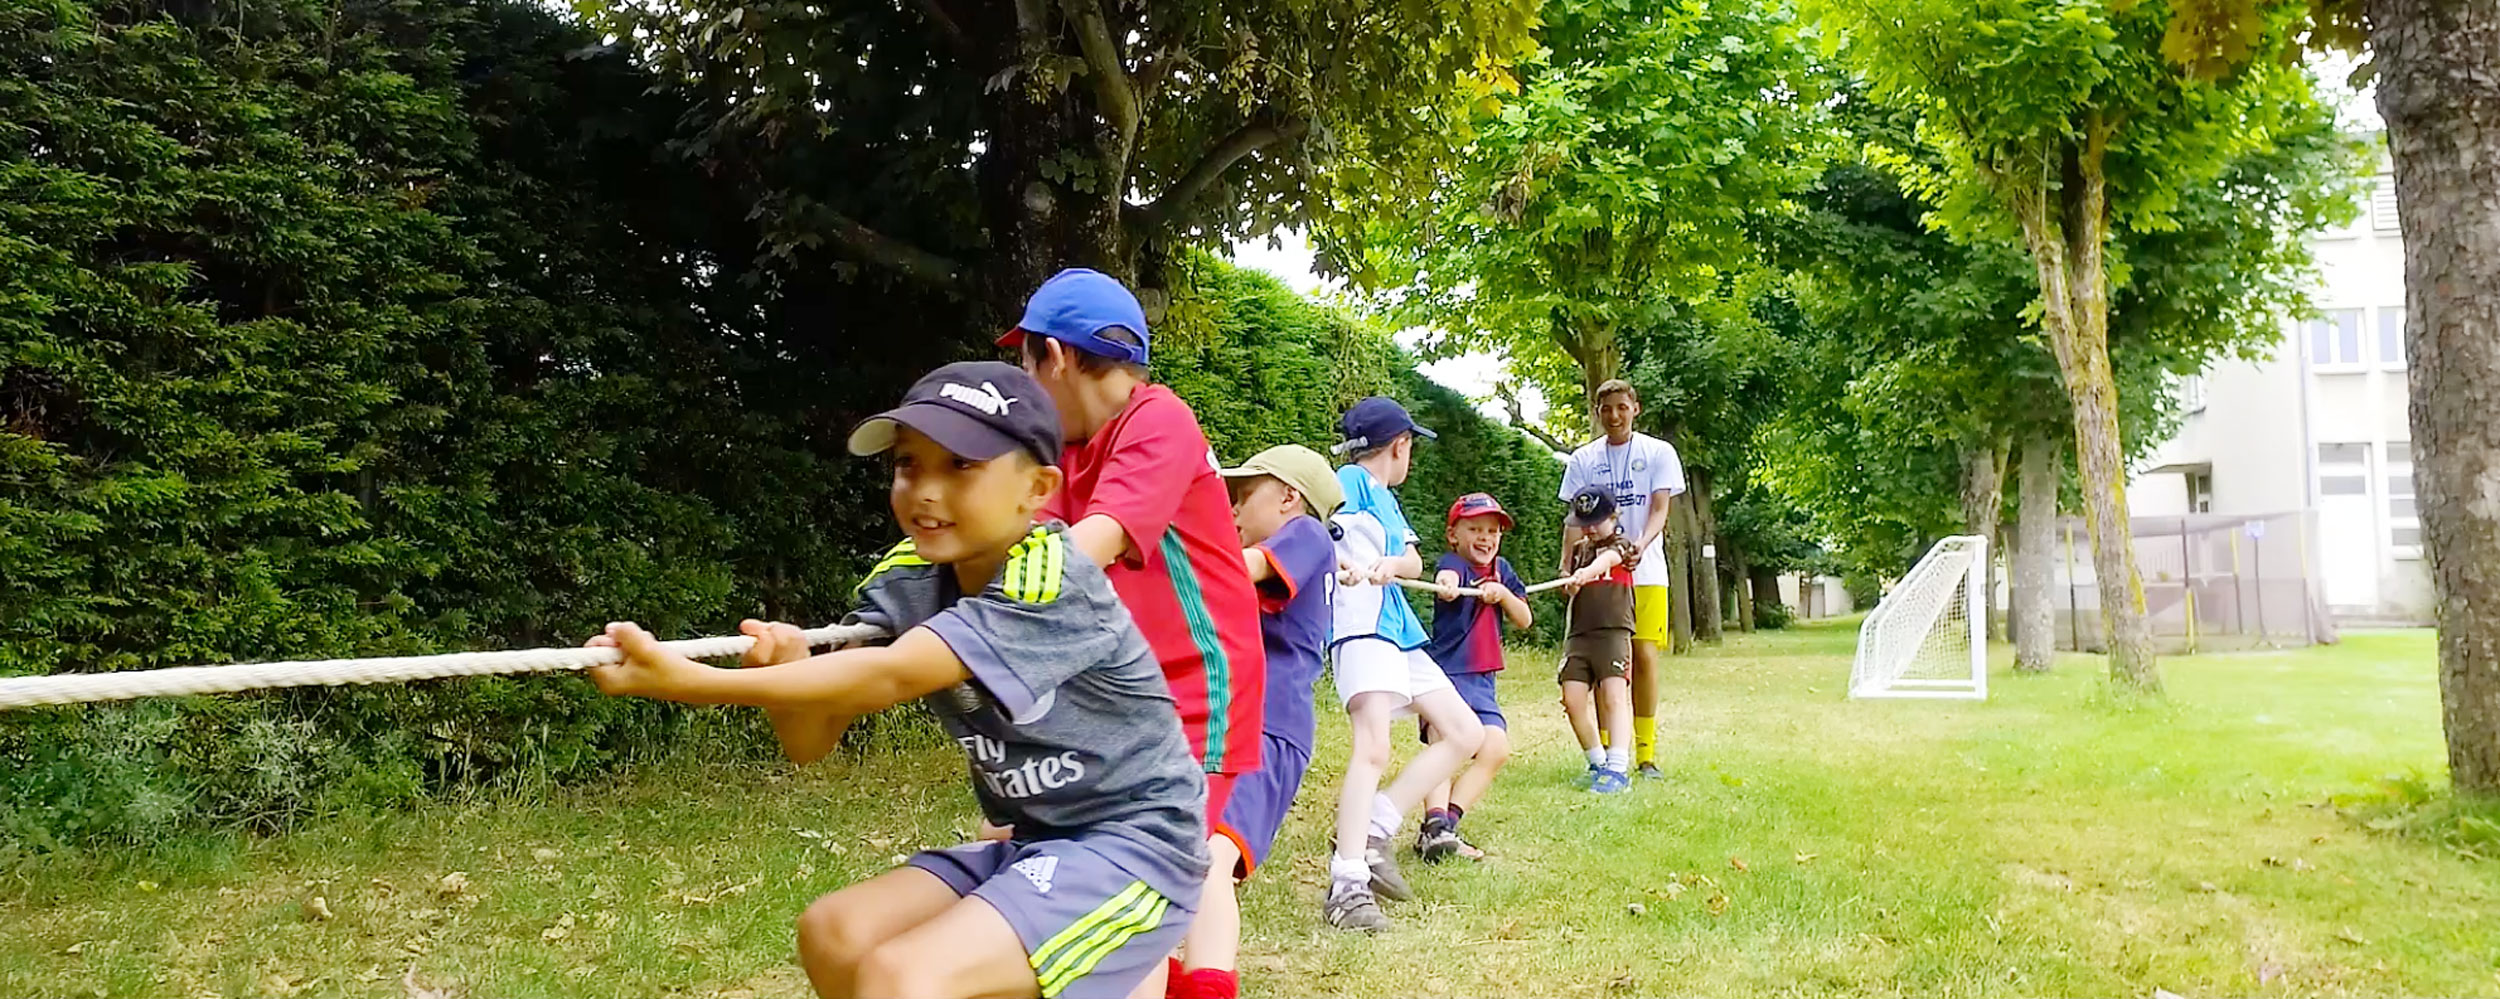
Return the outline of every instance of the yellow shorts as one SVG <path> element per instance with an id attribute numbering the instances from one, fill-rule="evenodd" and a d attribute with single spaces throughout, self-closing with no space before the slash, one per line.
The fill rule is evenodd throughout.
<path id="1" fill-rule="evenodd" d="M 1634 587 L 1635 605 L 1635 624 L 1633 634 L 1635 640 L 1663 644 L 1668 643 L 1669 621 L 1668 587 L 1655 585 L 1639 585 Z"/>

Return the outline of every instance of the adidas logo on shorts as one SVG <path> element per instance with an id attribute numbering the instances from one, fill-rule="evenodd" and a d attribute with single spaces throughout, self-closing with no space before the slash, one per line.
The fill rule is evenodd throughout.
<path id="1" fill-rule="evenodd" d="M 1042 894 L 1046 894 L 1052 889 L 1052 880 L 1057 863 L 1057 857 L 1040 856 L 1027 858 L 1011 865 L 1011 869 L 1022 875 Z"/>

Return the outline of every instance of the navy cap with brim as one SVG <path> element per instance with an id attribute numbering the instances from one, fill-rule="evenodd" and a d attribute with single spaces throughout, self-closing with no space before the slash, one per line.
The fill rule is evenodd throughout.
<path id="1" fill-rule="evenodd" d="M 1599 487 L 1592 487 L 1583 490 L 1572 498 L 1566 511 L 1566 525 L 1577 527 L 1589 527 L 1603 522 L 1617 513 L 1617 506 L 1612 496 Z"/>
<path id="2" fill-rule="evenodd" d="M 1020 442 L 986 422 L 944 404 L 917 401 L 871 417 L 859 424 L 848 438 L 848 448 L 853 455 L 864 456 L 884 453 L 895 446 L 902 426 L 914 429 L 961 458 L 985 462 L 1025 447 Z M 1044 464 L 1055 464 L 1057 456 L 1033 455 Z"/>

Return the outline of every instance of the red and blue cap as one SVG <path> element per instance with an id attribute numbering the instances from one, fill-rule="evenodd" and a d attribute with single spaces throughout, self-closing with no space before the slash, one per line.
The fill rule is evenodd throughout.
<path id="1" fill-rule="evenodd" d="M 1116 279 L 1100 272 L 1083 268 L 1069 268 L 1047 279 L 1030 298 L 1017 325 L 996 341 L 1000 347 L 1018 348 L 1028 335 L 1056 340 L 1073 348 L 1117 361 L 1146 367 L 1149 356 L 1149 335 L 1145 315 L 1136 297 Z M 1102 330 L 1120 327 L 1134 334 L 1138 342 L 1130 345 L 1101 337 Z"/>
<path id="2" fill-rule="evenodd" d="M 1505 531 L 1515 528 L 1515 521 L 1491 495 L 1481 492 L 1473 492 L 1460 497 L 1450 506 L 1444 525 L 1452 525 L 1461 520 L 1481 516 L 1491 516 L 1499 518 Z"/>

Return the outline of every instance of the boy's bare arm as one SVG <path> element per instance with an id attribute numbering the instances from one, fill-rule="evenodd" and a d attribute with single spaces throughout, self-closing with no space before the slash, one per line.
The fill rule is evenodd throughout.
<path id="1" fill-rule="evenodd" d="M 601 690 L 613 695 L 648 697 L 700 704 L 739 704 L 775 709 L 804 709 L 827 714 L 857 717 L 969 680 L 968 668 L 946 643 L 926 628 L 913 628 L 886 646 L 838 650 L 779 665 L 747 669 L 716 669 L 664 650 L 650 634 L 632 623 L 611 624 L 607 635 L 626 653 L 625 662 L 587 671 Z"/>
<path id="2" fill-rule="evenodd" d="M 1276 577 L 1279 573 L 1263 549 L 1252 547 L 1243 550 L 1246 569 L 1251 581 L 1255 585 Z"/>
<path id="3" fill-rule="evenodd" d="M 1129 534 L 1117 519 L 1107 514 L 1098 513 L 1083 517 L 1066 531 L 1069 540 L 1100 568 L 1109 568 L 1114 562 L 1131 553 L 1133 549 Z"/>
<path id="4" fill-rule="evenodd" d="M 1508 624 L 1515 629 L 1527 629 L 1533 626 L 1533 612 L 1525 597 L 1517 593 L 1505 589 L 1501 601 L 1501 609 Z"/>
<path id="5" fill-rule="evenodd" d="M 1662 489 L 1653 492 L 1647 515 L 1636 545 L 1637 549 L 1644 551 L 1661 536 L 1668 522 L 1674 495 L 1666 490 Z"/>

